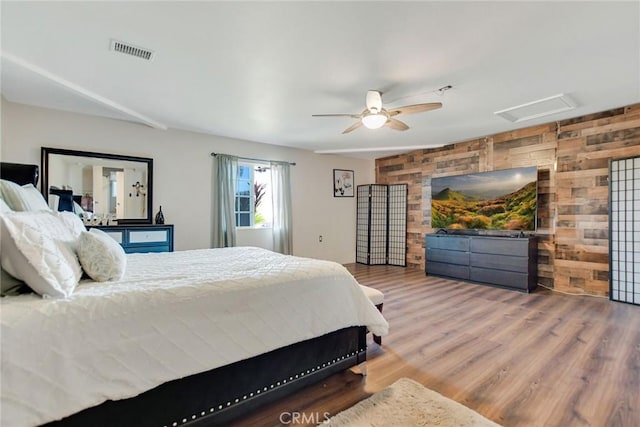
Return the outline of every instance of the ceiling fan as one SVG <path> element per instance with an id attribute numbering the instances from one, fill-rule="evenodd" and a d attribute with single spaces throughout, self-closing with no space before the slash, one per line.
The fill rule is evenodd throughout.
<path id="1" fill-rule="evenodd" d="M 424 112 L 437 109 L 442 107 L 442 103 L 438 102 L 417 104 L 394 108 L 386 109 L 382 107 L 382 92 L 375 90 L 368 90 L 366 96 L 366 108 L 361 114 L 321 114 L 311 115 L 314 117 L 350 117 L 359 120 L 341 133 L 346 134 L 364 125 L 366 127 L 370 129 L 377 129 L 385 126 L 395 130 L 404 131 L 410 127 L 394 117 L 403 114 L 410 114 Z"/>

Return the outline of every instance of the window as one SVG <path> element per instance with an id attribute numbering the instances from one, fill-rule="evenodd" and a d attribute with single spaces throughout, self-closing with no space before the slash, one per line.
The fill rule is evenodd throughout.
<path id="1" fill-rule="evenodd" d="M 244 227 L 267 228 L 271 227 L 272 219 L 272 208 L 270 188 L 271 178 L 270 168 L 260 164 L 248 163 L 240 163 L 238 166 L 238 173 L 236 183 L 235 206 L 235 218 L 237 227 Z"/>

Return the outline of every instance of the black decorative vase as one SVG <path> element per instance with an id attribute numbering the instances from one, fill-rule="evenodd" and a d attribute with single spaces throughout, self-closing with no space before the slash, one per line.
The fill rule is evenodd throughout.
<path id="1" fill-rule="evenodd" d="M 159 210 L 155 217 L 155 223 L 158 224 L 164 224 L 165 222 L 164 216 L 162 211 L 162 207 L 160 205 Z"/>

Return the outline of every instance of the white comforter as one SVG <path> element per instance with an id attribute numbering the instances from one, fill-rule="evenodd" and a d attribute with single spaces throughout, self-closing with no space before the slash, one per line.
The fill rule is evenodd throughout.
<path id="1" fill-rule="evenodd" d="M 375 334 L 386 335 L 388 324 L 362 292 L 354 278 L 341 265 L 330 262 L 282 255 L 256 248 L 228 248 L 155 254 L 129 254 L 126 276 L 119 282 L 82 282 L 69 299 L 44 299 L 31 295 L 1 298 L 1 390 L 0 425 L 4 427 L 37 425 L 63 417 L 107 400 L 131 397 L 167 381 L 204 371 L 349 326 L 366 325 Z"/>

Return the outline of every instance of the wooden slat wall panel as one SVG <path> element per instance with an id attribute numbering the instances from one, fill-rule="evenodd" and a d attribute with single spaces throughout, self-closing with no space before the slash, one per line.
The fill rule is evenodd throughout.
<path id="1" fill-rule="evenodd" d="M 567 292 L 583 292 L 600 295 L 608 295 L 608 163 L 610 159 L 640 155 L 640 103 L 629 106 L 554 123 L 549 123 L 431 149 L 419 150 L 406 154 L 376 160 L 376 182 L 385 184 L 406 183 L 409 189 L 407 266 L 424 269 L 424 234 L 434 231 L 430 226 L 431 210 L 431 177 L 435 177 L 527 166 L 538 166 L 538 208 L 537 233 L 539 237 L 538 254 L 539 283 Z"/>
<path id="2" fill-rule="evenodd" d="M 556 251 L 555 288 L 568 291 L 576 291 L 607 295 L 609 286 L 609 238 L 608 219 L 609 205 L 608 188 L 609 160 L 640 154 L 640 110 L 635 105 L 628 108 L 612 110 L 611 114 L 604 113 L 581 121 L 574 120 L 560 123 L 558 135 L 558 157 L 556 178 L 558 187 L 558 216 L 556 232 Z"/>

